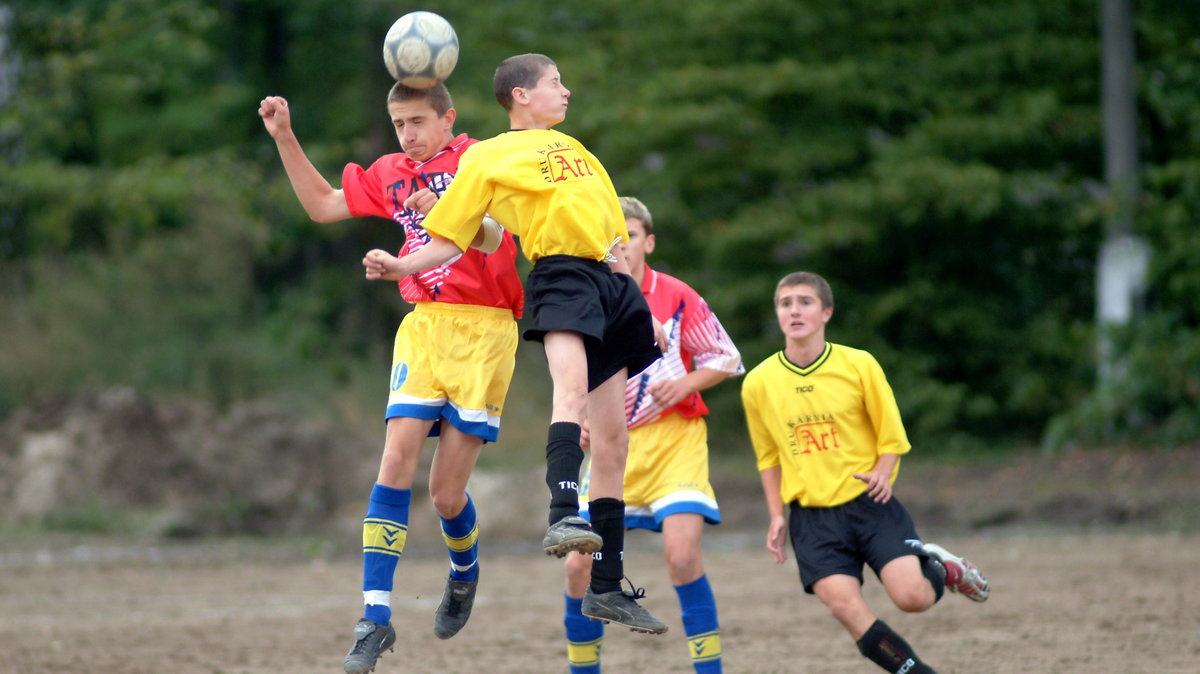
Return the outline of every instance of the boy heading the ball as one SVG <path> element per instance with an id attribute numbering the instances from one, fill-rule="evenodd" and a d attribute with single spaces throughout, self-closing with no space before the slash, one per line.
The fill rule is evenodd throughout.
<path id="1" fill-rule="evenodd" d="M 749 372 L 743 382 L 742 399 L 770 518 L 766 545 L 776 564 L 786 561 L 785 534 L 790 536 L 805 591 L 818 597 L 854 639 L 862 655 L 889 672 L 929 674 L 935 671 L 919 659 L 907 642 L 873 614 L 862 597 L 863 565 L 870 565 L 896 606 L 904 612 L 924 612 L 940 599 L 946 587 L 980 603 L 989 597 L 989 584 L 975 566 L 936 545 L 921 542 L 910 514 L 892 493 L 901 456 L 911 450 L 894 396 L 879 363 L 867 352 L 825 341 L 825 328 L 833 313 L 833 293 L 825 279 L 810 272 L 795 272 L 778 281 L 774 301 L 778 324 L 785 337 L 785 347 Z M 790 525 L 784 514 L 785 503 L 790 511 Z"/>
<path id="2" fill-rule="evenodd" d="M 383 455 L 363 523 L 363 616 L 355 628 L 355 644 L 343 662 L 347 674 L 372 671 L 379 655 L 396 641 L 389 604 L 395 570 L 406 543 L 412 487 L 425 438 L 439 436 L 429 478 L 429 490 L 452 561 L 445 592 L 435 614 L 434 632 L 440 639 L 450 638 L 464 626 L 471 612 L 479 576 L 476 509 L 465 487 L 484 443 L 497 439 L 504 401 L 514 367 L 517 332 L 515 319 L 523 311 L 523 294 L 515 266 L 516 244 L 506 232 L 493 254 L 470 249 L 432 270 L 396 277 L 402 297 L 416 306 L 396 330 Z M 259 115 L 275 142 L 296 195 L 313 221 L 332 222 L 352 217 L 375 216 L 394 220 L 406 234 L 400 258 L 418 253 L 430 240 L 421 222 L 453 180 L 463 153 L 477 141 L 451 131 L 457 114 L 444 84 L 415 90 L 398 83 L 390 90 L 386 105 L 403 152 L 384 155 L 367 168 L 351 163 L 344 168 L 341 189 L 334 189 L 309 161 L 292 130 L 287 100 L 269 96 L 260 103 Z"/>
<path id="3" fill-rule="evenodd" d="M 662 355 L 654 342 L 666 343 L 624 259 L 611 250 L 629 239 L 616 191 L 602 164 L 577 140 L 552 128 L 565 119 L 571 92 L 564 86 L 555 62 L 542 54 L 526 54 L 508 58 L 495 70 L 494 94 L 509 116 L 510 130 L 476 145 L 464 154 L 457 179 L 423 223 L 433 239 L 425 249 L 400 260 L 382 251 L 370 251 L 363 261 L 368 278 L 397 278 L 440 263 L 466 249 L 479 228 L 480 217 L 487 211 L 520 239 L 523 253 L 534 265 L 525 282 L 531 323 L 523 337 L 543 343 L 553 386 L 553 400 L 546 452 L 546 480 L 550 493 L 549 527 L 542 542 L 547 553 L 562 556 L 573 550 L 594 553 L 595 560 L 581 610 L 587 617 L 625 625 L 632 630 L 660 634 L 668 627 L 635 602 L 644 592 L 622 590 L 624 533 L 623 477 L 628 439 L 624 413 L 624 393 L 628 374 L 640 372 Z M 578 483 L 583 454 L 580 446 L 581 423 L 589 418 L 592 454 L 590 524 L 578 516 Z"/>

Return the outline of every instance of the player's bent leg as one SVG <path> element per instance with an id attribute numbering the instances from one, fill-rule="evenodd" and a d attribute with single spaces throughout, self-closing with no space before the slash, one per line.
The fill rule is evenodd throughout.
<path id="1" fill-rule="evenodd" d="M 814 593 L 829 609 L 834 618 L 845 628 L 856 641 L 863 636 L 876 618 L 863 599 L 860 580 L 853 576 L 842 574 L 834 574 L 820 578 L 814 582 L 812 588 Z"/>
<path id="2" fill-rule="evenodd" d="M 439 515 L 443 537 L 448 549 L 450 569 L 443 595 L 434 616 L 434 633 L 440 639 L 450 639 L 464 627 L 471 614 L 479 580 L 478 549 L 479 530 L 475 506 L 465 488 L 483 444 L 482 438 L 464 433 L 451 425 L 444 423 L 430 473 L 430 491 L 434 506 Z"/>
<path id="3" fill-rule="evenodd" d="M 937 598 L 936 588 L 923 571 L 920 559 L 915 555 L 904 555 L 886 563 L 880 571 L 880 579 L 893 603 L 901 610 L 907 612 L 922 612 L 933 606 Z"/>
<path id="4" fill-rule="evenodd" d="M 945 583 L 947 588 L 977 602 L 985 602 L 990 595 L 990 584 L 975 565 L 963 558 L 954 555 L 940 545 L 925 542 L 924 547 L 925 552 L 938 560 L 946 568 Z"/>
<path id="5" fill-rule="evenodd" d="M 435 510 L 441 518 L 446 519 L 456 516 L 467 503 L 466 487 L 482 449 L 484 443 L 482 438 L 461 431 L 450 424 L 443 422 L 438 443 L 431 464 L 429 482 L 430 496 Z"/>

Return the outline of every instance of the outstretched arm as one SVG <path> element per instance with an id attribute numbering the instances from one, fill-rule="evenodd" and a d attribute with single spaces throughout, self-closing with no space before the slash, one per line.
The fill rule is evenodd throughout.
<path id="1" fill-rule="evenodd" d="M 309 160 L 292 129 L 289 109 L 286 99 L 276 96 L 268 96 L 261 101 L 258 112 L 268 133 L 274 139 L 287 175 L 301 204 L 311 219 L 322 223 L 333 222 L 351 217 L 343 191 L 332 187 Z"/>
<path id="2" fill-rule="evenodd" d="M 403 257 L 399 258 L 379 249 L 374 249 L 368 252 L 363 260 L 367 280 L 396 280 L 444 264 L 463 252 L 451 240 L 437 236 L 432 236 L 430 241 L 423 247 Z"/>

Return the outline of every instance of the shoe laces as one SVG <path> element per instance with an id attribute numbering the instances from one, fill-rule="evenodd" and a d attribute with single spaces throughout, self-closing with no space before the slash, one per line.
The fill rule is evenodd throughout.
<path id="1" fill-rule="evenodd" d="M 629 590 L 623 590 L 624 594 L 635 600 L 643 599 L 646 596 L 645 589 L 640 587 L 636 587 L 629 577 L 625 575 L 624 581 L 629 584 Z"/>

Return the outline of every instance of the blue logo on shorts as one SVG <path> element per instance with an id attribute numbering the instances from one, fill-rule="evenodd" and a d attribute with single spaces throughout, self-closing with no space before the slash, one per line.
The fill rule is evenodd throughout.
<path id="1" fill-rule="evenodd" d="M 406 363 L 398 363 L 393 367 L 391 377 L 391 390 L 396 391 L 403 385 L 407 378 L 408 370 Z"/>

